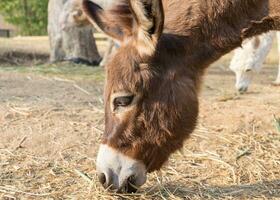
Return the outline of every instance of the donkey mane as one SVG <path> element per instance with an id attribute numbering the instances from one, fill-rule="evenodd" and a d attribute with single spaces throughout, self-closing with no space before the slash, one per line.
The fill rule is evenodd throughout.
<path id="1" fill-rule="evenodd" d="M 244 39 L 259 34 L 270 30 L 274 25 L 270 17 L 263 19 L 268 12 L 269 6 L 268 1 L 256 0 L 235 0 L 234 2 L 221 0 L 191 0 L 187 3 L 183 4 L 178 8 L 177 3 L 181 0 L 172 0 L 174 1 L 163 0 L 165 15 L 165 21 L 163 34 L 159 43 L 159 49 L 166 48 L 168 52 L 172 51 L 176 56 L 182 54 L 188 61 L 188 65 L 190 65 L 204 68 L 228 52 L 241 45 Z M 107 16 L 109 21 L 112 26 L 123 27 L 128 35 L 132 35 L 131 30 L 133 23 L 132 15 L 128 0 L 120 0 L 116 5 L 109 10 Z M 258 27 L 251 21 L 262 21 L 262 28 Z M 198 62 L 201 58 L 208 61 L 205 63 Z M 192 51 L 196 51 L 195 58 Z M 192 59 L 189 59 L 188 55 L 192 55 Z M 205 56 L 212 58 L 205 59 Z M 176 9 L 176 15 L 173 14 Z"/>

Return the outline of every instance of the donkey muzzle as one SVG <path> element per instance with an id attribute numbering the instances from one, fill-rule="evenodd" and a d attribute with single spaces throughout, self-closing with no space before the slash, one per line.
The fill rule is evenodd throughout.
<path id="1" fill-rule="evenodd" d="M 97 158 L 97 168 L 99 181 L 103 186 L 104 188 L 112 191 L 129 193 L 133 193 L 146 182 L 146 175 L 147 173 L 145 165 L 140 161 L 135 160 L 131 158 L 104 144 L 100 146 L 99 152 Z"/>

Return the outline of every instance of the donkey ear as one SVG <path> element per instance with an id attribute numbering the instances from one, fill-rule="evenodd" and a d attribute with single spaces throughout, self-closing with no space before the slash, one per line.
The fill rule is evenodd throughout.
<path id="1" fill-rule="evenodd" d="M 134 26 L 134 30 L 136 39 L 136 46 L 138 50 L 141 55 L 146 55 L 150 56 L 150 55 L 154 54 L 158 41 L 162 33 L 164 24 L 164 14 L 163 9 L 162 0 L 130 0 L 130 5 L 133 16 L 136 22 L 136 26 Z"/>
<path id="2" fill-rule="evenodd" d="M 83 0 L 83 4 L 82 7 L 83 11 L 87 17 L 90 22 L 91 23 L 99 29 L 110 37 L 119 41 L 120 42 L 124 40 L 125 35 L 124 31 L 119 24 L 116 23 L 116 20 L 112 20 L 112 16 L 110 16 L 109 12 L 104 10 L 100 6 L 89 0 Z"/>

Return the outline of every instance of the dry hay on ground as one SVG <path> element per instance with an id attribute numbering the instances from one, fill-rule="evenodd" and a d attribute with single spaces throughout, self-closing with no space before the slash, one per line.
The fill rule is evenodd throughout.
<path id="1" fill-rule="evenodd" d="M 225 68 L 219 68 L 217 64 L 209 72 L 201 97 L 201 107 L 200 122 L 196 130 L 180 152 L 175 153 L 166 166 L 159 172 L 151 174 L 146 185 L 136 195 L 114 195 L 104 191 L 97 182 L 95 167 L 95 158 L 101 134 L 104 128 L 102 94 L 102 81 L 96 78 L 58 77 L 53 75 L 10 72 L 1 71 L 0 80 L 0 130 L 1 134 L 0 147 L 0 199 L 122 199 L 207 199 L 280 199 L 280 134 L 275 127 L 273 115 L 280 116 L 280 88 L 269 86 L 276 68 L 269 66 L 251 88 L 252 92 L 245 95 L 236 97 L 233 86 L 233 75 Z"/>

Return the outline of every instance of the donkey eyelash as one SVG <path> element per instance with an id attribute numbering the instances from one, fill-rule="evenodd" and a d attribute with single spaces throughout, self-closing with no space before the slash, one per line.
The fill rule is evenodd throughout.
<path id="1" fill-rule="evenodd" d="M 113 103 L 113 104 L 116 110 L 117 107 L 125 107 L 129 105 L 133 102 L 134 96 L 135 95 L 131 95 L 129 96 L 122 96 L 114 98 Z"/>
<path id="2" fill-rule="evenodd" d="M 111 109 L 113 112 L 117 112 L 121 110 L 126 110 L 130 108 L 135 102 L 135 95 L 131 93 L 127 92 L 116 92 L 118 93 L 114 93 L 111 97 Z"/>

